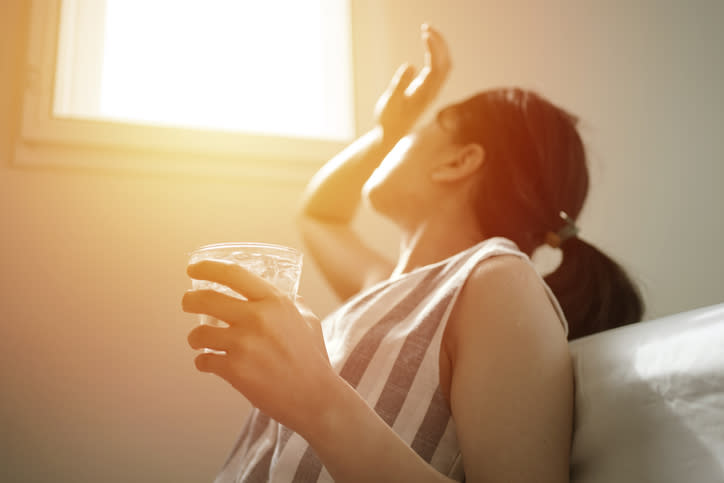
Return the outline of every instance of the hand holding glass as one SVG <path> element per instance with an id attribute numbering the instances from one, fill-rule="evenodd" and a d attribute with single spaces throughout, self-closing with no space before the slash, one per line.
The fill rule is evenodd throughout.
<path id="1" fill-rule="evenodd" d="M 240 265 L 251 272 L 272 283 L 283 293 L 295 300 L 298 289 L 302 267 L 302 253 L 292 248 L 278 245 L 259 243 L 223 243 L 204 246 L 192 252 L 189 263 L 193 263 L 206 259 L 210 259 L 231 261 Z M 193 289 L 211 289 L 239 299 L 246 300 L 242 295 L 223 285 L 209 281 L 192 279 L 192 285 Z M 200 323 L 217 326 L 221 325 L 217 319 L 208 315 L 200 314 Z M 217 352 L 205 348 L 204 352 Z"/>

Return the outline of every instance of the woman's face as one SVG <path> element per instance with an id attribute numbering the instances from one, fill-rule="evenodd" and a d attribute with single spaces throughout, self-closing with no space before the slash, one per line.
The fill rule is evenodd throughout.
<path id="1" fill-rule="evenodd" d="M 401 139 L 388 154 L 366 182 L 362 190 L 363 196 L 377 212 L 397 222 L 404 222 L 422 218 L 436 198 L 436 186 L 431 176 L 437 166 L 455 153 L 456 148 L 450 133 L 442 129 L 435 120 L 424 125 Z"/>

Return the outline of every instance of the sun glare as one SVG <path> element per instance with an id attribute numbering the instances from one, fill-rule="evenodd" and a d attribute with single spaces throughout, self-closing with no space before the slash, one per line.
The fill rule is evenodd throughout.
<path id="1" fill-rule="evenodd" d="M 350 138 L 353 133 L 352 96 L 348 3 L 335 0 L 275 0 L 255 1 L 219 0 L 106 0 L 105 31 L 100 92 L 100 113 L 101 117 L 147 123 L 302 137 L 342 140 Z"/>

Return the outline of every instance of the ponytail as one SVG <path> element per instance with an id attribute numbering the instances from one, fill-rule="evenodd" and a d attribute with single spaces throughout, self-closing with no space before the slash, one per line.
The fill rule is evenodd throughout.
<path id="1" fill-rule="evenodd" d="M 443 129 L 452 133 L 456 143 L 476 143 L 483 147 L 485 156 L 471 200 L 481 232 L 487 237 L 502 236 L 514 241 L 519 249 L 530 256 L 535 249 L 545 243 L 562 250 L 563 258 L 558 268 L 544 278 L 558 300 L 569 323 L 569 340 L 640 321 L 644 308 L 642 298 L 634 285 L 620 266 L 593 246 L 577 237 L 578 230 L 573 220 L 580 214 L 589 189 L 589 178 L 584 145 L 576 127 L 578 118 L 533 92 L 515 88 L 502 88 L 482 92 L 439 111 L 436 121 Z"/>
<path id="2" fill-rule="evenodd" d="M 592 245 L 574 236 L 562 243 L 560 247 L 563 253 L 561 262 L 557 269 L 545 277 L 545 281 L 550 287 L 558 300 L 569 323 L 569 341 L 574 339 L 624 325 L 640 321 L 644 310 L 644 304 L 640 294 L 623 269 L 618 264 Z"/>

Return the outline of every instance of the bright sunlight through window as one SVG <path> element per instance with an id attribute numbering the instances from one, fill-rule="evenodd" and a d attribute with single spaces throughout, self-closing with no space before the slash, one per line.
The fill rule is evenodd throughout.
<path id="1" fill-rule="evenodd" d="M 345 0 L 65 0 L 62 7 L 54 106 L 55 116 L 96 119 L 328 140 L 349 140 L 354 134 L 349 5 Z"/>

